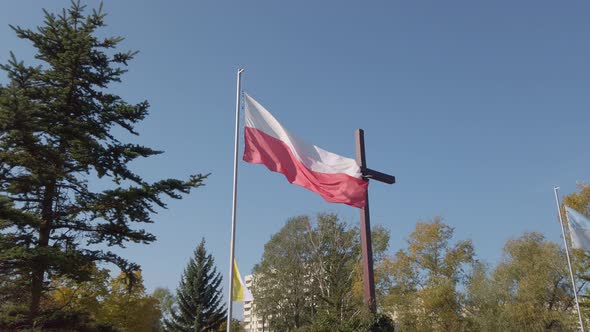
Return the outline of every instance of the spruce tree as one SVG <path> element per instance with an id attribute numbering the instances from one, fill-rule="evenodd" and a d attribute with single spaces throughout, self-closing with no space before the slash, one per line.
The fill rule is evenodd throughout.
<path id="1" fill-rule="evenodd" d="M 5 86 L 0 86 L 0 291 L 0 317 L 28 317 L 27 324 L 42 328 L 45 310 L 42 305 L 48 282 L 53 277 L 64 276 L 77 280 L 86 280 L 96 262 L 114 263 L 130 276 L 140 267 L 105 248 L 124 245 L 128 242 L 149 244 L 157 238 L 143 229 L 142 224 L 154 222 L 151 215 L 159 208 L 166 208 L 164 197 L 176 198 L 201 185 L 205 175 L 197 174 L 186 180 L 170 179 L 148 182 L 130 168 L 129 163 L 138 158 L 150 157 L 162 153 L 148 147 L 121 141 L 115 136 L 114 131 L 138 134 L 133 127 L 148 115 L 148 101 L 132 104 L 107 91 L 113 84 L 120 82 L 128 63 L 138 52 L 117 52 L 116 47 L 124 39 L 120 37 L 98 37 L 97 30 L 105 25 L 105 16 L 101 7 L 87 14 L 79 2 L 72 2 L 71 7 L 58 14 L 46 12 L 43 25 L 33 30 L 11 26 L 19 38 L 31 42 L 36 51 L 37 66 L 27 66 L 12 53 L 8 63 L 0 66 L 8 78 Z M 24 313 L 14 309 L 20 304 L 27 305 Z M 93 190 L 97 187 L 109 189 Z"/>
<path id="2" fill-rule="evenodd" d="M 214 259 L 211 254 L 207 254 L 205 247 L 205 240 L 203 239 L 197 248 L 194 253 L 194 257 L 190 259 L 184 271 L 177 293 L 177 302 L 175 308 L 169 319 L 165 321 L 166 330 L 177 332 L 191 332 L 212 331 L 216 330 L 225 322 L 226 314 L 221 302 L 222 296 L 222 290 L 220 286 L 222 281 L 222 277 L 214 265 Z"/>

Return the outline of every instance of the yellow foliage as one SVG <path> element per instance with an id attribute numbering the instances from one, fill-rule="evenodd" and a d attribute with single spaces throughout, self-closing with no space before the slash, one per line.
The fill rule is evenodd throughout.
<path id="1" fill-rule="evenodd" d="M 54 304 L 63 310 L 79 311 L 89 313 L 93 319 L 100 323 L 109 324 L 127 332 L 143 332 L 153 331 L 157 326 L 161 315 L 157 299 L 145 293 L 141 271 L 134 272 L 133 284 L 129 277 L 123 273 L 114 278 L 110 278 L 108 270 L 96 268 L 90 281 L 79 283 L 67 278 L 57 279 L 52 282 L 53 289 L 50 293 L 50 298 Z"/>

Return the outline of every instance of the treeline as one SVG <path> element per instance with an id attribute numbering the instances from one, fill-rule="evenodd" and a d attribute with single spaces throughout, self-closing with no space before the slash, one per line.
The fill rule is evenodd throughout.
<path id="1" fill-rule="evenodd" d="M 265 245 L 262 260 L 253 268 L 254 282 L 255 314 L 263 319 L 270 331 L 366 331 L 372 328 L 378 331 L 518 331 L 573 331 L 578 327 L 564 249 L 558 244 L 547 240 L 540 233 L 527 233 L 506 242 L 500 262 L 492 267 L 477 259 L 473 243 L 469 240 L 454 240 L 452 228 L 439 218 L 416 224 L 416 229 L 409 235 L 405 248 L 395 253 L 388 252 L 389 232 L 383 227 L 374 227 L 373 233 L 378 306 L 379 315 L 371 315 L 363 304 L 359 230 L 332 214 L 319 214 L 314 220 L 305 216 L 291 218 L 277 234 Z M 85 281 L 64 277 L 52 278 L 41 306 L 49 315 L 44 316 L 42 330 L 73 331 L 224 331 L 226 318 L 222 296 L 222 280 L 212 256 L 206 252 L 204 239 L 198 246 L 183 273 L 176 294 L 160 287 L 151 294 L 146 293 L 140 271 L 130 277 L 124 273 L 112 278 L 107 269 L 95 267 Z M 576 274 L 581 291 L 584 320 L 590 320 L 589 299 L 585 286 L 589 278 L 590 265 L 586 252 L 574 251 Z M 18 320 L 26 323 L 26 318 L 13 315 L 20 304 L 5 302 L 0 305 L 0 326 L 20 331 Z M 567 203 L 577 202 L 587 209 L 590 201 L 590 185 L 564 199 Z M 234 331 L 242 331 L 244 325 L 234 321 Z M 11 295 L 5 287 L 1 296 Z"/>
<path id="2" fill-rule="evenodd" d="M 161 331 L 160 320 L 163 312 L 168 311 L 166 298 L 171 296 L 167 290 L 161 289 L 156 289 L 153 294 L 147 294 L 143 285 L 143 279 L 140 271 L 134 272 L 133 281 L 123 273 L 113 278 L 107 269 L 95 268 L 89 281 L 79 282 L 66 278 L 57 278 L 51 281 L 50 290 L 42 305 L 45 310 L 53 309 L 53 315 L 47 317 L 43 324 L 43 329 L 70 330 L 127 331 Z M 3 325 L 18 327 L 5 321 Z"/>
<path id="3" fill-rule="evenodd" d="M 255 313 L 265 321 L 272 331 L 361 331 L 375 325 L 384 332 L 394 329 L 401 331 L 575 331 L 578 327 L 574 298 L 563 245 L 547 240 L 541 233 L 531 232 L 508 240 L 503 249 L 502 258 L 494 267 L 478 259 L 474 245 L 470 240 L 454 240 L 453 235 L 454 229 L 437 217 L 430 221 L 418 222 L 414 231 L 409 235 L 405 248 L 394 253 L 388 252 L 389 234 L 383 227 L 374 227 L 373 232 L 378 308 L 379 316 L 370 316 L 362 302 L 362 272 L 360 262 L 360 238 L 358 229 L 343 222 L 334 214 L 319 214 L 314 222 L 305 216 L 292 218 L 266 245 L 262 259 L 254 268 L 254 283 Z M 573 256 L 584 320 L 590 322 L 590 298 L 586 286 L 590 276 L 590 257 L 586 251 L 574 250 Z M 567 205 L 589 214 L 590 202 L 590 186 L 581 186 L 580 191 L 563 199 Z"/>
<path id="4" fill-rule="evenodd" d="M 225 304 L 222 300 L 221 276 L 216 270 L 213 257 L 206 252 L 204 239 L 196 249 L 193 256 L 189 261 L 182 276 L 176 295 L 165 288 L 157 288 L 150 294 L 146 293 L 141 272 L 137 270 L 132 276 L 122 273 L 113 278 L 107 268 L 94 267 L 86 280 L 82 281 L 66 277 L 53 278 L 47 288 L 47 293 L 41 305 L 44 312 L 48 313 L 34 330 L 53 331 L 95 331 L 106 332 L 127 331 L 132 332 L 165 331 L 226 331 Z M 18 303 L 2 303 L 0 307 L 0 330 L 26 330 L 27 316 L 21 317 Z M 242 330 L 236 320 L 234 331 L 238 332 Z"/>

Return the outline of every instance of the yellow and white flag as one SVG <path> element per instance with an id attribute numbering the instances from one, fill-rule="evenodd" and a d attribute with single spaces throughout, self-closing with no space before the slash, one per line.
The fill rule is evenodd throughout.
<path id="1" fill-rule="evenodd" d="M 237 264 L 235 258 L 233 262 L 234 266 L 233 284 L 232 295 L 232 300 L 239 302 L 246 302 L 253 301 L 253 297 L 250 291 L 246 287 L 244 282 L 239 272 Z"/>

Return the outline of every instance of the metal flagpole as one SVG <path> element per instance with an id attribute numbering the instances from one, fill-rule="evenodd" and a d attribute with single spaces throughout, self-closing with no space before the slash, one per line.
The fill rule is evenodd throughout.
<path id="1" fill-rule="evenodd" d="M 583 332 L 585 332 L 582 318 L 577 294 L 577 290 L 574 277 L 568 248 L 562 216 L 560 206 L 558 195 L 558 191 L 559 187 L 555 186 L 554 189 L 555 198 L 558 211 L 559 219 L 563 238 L 566 251 L 566 255 L 570 274 L 574 295 L 575 298 L 576 308 L 578 312 L 579 322 L 581 330 Z"/>
<path id="2" fill-rule="evenodd" d="M 227 327 L 227 332 L 232 332 L 232 308 L 233 302 L 232 298 L 233 290 L 234 260 L 235 229 L 236 225 L 236 208 L 237 190 L 238 168 L 239 133 L 239 132 L 241 85 L 241 79 L 244 69 L 239 69 L 237 73 L 236 107 L 235 124 L 235 136 L 234 159 L 233 187 L 232 204 L 232 213 L 231 236 L 230 245 L 229 280 L 228 294 Z"/>

